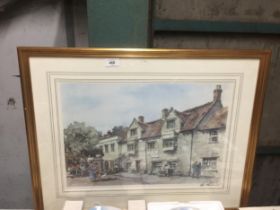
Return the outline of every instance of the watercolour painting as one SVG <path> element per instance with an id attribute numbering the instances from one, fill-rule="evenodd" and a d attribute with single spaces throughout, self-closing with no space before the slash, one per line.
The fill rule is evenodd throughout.
<path id="1" fill-rule="evenodd" d="M 237 208 L 248 204 L 257 138 L 260 123 L 270 52 L 266 51 L 240 50 L 193 50 L 159 49 L 83 49 L 37 48 L 23 47 L 18 49 L 22 84 L 34 199 L 36 203 L 35 210 L 60 210 L 67 200 L 80 200 L 84 202 L 83 210 L 89 209 L 97 203 L 127 209 L 127 200 L 144 200 L 148 202 L 171 201 L 187 202 L 191 201 L 220 200 L 225 208 Z"/>
<path id="2" fill-rule="evenodd" d="M 213 186 L 221 184 L 225 177 L 224 168 L 225 164 L 228 159 L 226 151 L 229 142 L 225 140 L 228 111 L 233 99 L 234 83 L 217 84 L 213 83 L 137 83 L 130 84 L 118 83 L 112 84 L 98 83 L 60 83 L 60 91 L 62 106 L 62 115 L 64 127 L 64 140 L 68 186 L 88 186 L 146 184 L 187 184 L 193 187 Z"/>

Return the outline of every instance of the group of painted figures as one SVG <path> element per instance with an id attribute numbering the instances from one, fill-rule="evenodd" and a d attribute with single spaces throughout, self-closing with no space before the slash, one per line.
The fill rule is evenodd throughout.
<path id="1" fill-rule="evenodd" d="M 97 162 L 93 160 L 89 160 L 87 161 L 82 161 L 81 160 L 79 164 L 72 165 L 68 167 L 68 176 L 71 177 L 84 177 L 88 176 L 91 181 L 99 180 L 104 173 L 107 174 L 103 169 L 102 171 L 102 165 Z M 192 165 L 192 171 L 190 175 L 190 176 L 194 178 L 198 178 L 201 177 L 202 164 L 199 161 L 195 161 Z M 165 164 L 161 170 L 161 176 L 164 176 L 169 177 L 175 175 L 173 174 L 174 170 L 172 168 L 169 164 Z M 114 171 L 111 171 L 112 174 L 120 172 L 118 168 L 114 168 Z"/>
<path id="2" fill-rule="evenodd" d="M 89 163 L 88 170 L 88 174 L 91 181 L 96 181 L 94 180 L 100 179 L 100 178 L 102 174 L 101 169 L 97 163 L 92 161 L 92 162 Z"/>

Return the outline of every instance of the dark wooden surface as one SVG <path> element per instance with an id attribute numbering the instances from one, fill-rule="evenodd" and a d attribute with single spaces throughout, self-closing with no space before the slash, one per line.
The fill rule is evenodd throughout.
<path id="1" fill-rule="evenodd" d="M 249 202 L 249 206 L 261 206 L 280 205 L 280 155 L 278 154 L 270 155 L 266 155 L 258 154 L 255 160 L 255 165 L 253 175 L 253 179 L 251 192 Z"/>

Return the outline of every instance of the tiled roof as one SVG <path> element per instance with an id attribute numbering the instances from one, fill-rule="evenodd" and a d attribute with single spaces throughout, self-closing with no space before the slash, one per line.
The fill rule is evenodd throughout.
<path id="1" fill-rule="evenodd" d="M 228 111 L 227 107 L 224 107 L 212 114 L 204 125 L 199 127 L 200 130 L 211 129 L 225 128 L 226 127 L 226 123 Z"/>
<path id="2" fill-rule="evenodd" d="M 138 121 L 138 125 L 143 129 L 146 129 L 148 127 L 147 123 L 142 122 Z"/>
<path id="3" fill-rule="evenodd" d="M 113 137 L 115 137 L 115 135 L 109 134 L 106 134 L 102 135 L 100 138 L 99 136 L 99 141 L 100 141 Z"/>
<path id="4" fill-rule="evenodd" d="M 128 129 L 129 128 L 125 127 L 123 128 L 117 133 L 115 133 L 111 132 L 111 131 L 105 134 L 101 137 L 99 139 L 100 141 L 113 137 L 119 137 L 120 140 L 126 139 L 126 137 Z"/>
<path id="5" fill-rule="evenodd" d="M 195 129 L 203 118 L 209 111 L 213 106 L 214 104 L 214 102 L 210 102 L 199 106 L 195 107 L 191 109 L 186 110 L 182 112 L 178 112 L 177 110 L 177 115 L 181 118 L 183 125 L 182 123 L 181 131 L 185 131 Z"/>
<path id="6" fill-rule="evenodd" d="M 227 108 L 221 106 L 220 102 L 214 101 L 180 112 L 181 111 L 173 110 L 176 114 L 181 120 L 181 128 L 180 132 L 196 129 L 202 130 L 219 128 L 223 128 L 226 126 L 227 112 L 228 112 Z M 154 121 L 149 122 L 145 122 L 137 121 L 138 125 L 142 128 L 143 131 L 141 139 L 148 139 L 156 137 L 161 136 L 161 131 L 164 121 L 163 119 L 159 119 Z M 120 137 L 121 141 L 125 142 L 128 130 L 128 128 L 124 128 L 122 132 L 118 136 Z M 211 112 L 211 110 L 215 105 L 216 109 L 218 106 L 218 110 L 212 113 Z M 168 112 L 168 115 L 173 109 L 172 107 Z M 211 113 L 210 116 L 204 117 L 209 113 Z M 103 137 L 107 138 L 111 136 Z"/>
<path id="7" fill-rule="evenodd" d="M 201 121 L 205 116 L 211 109 L 215 103 L 216 102 L 210 102 L 181 112 L 176 110 L 174 110 L 177 115 L 182 121 L 181 131 L 194 130 L 192 129 L 198 128 L 197 127 Z M 144 131 L 143 135 L 142 133 L 142 138 L 144 139 L 156 137 L 161 135 L 161 129 L 164 121 L 160 119 L 152 122 L 142 123 L 144 122 L 139 122 L 139 124 Z M 222 124 L 222 121 L 225 121 L 226 115 L 221 116 L 221 114 L 218 115 L 216 114 L 209 119 L 207 125 L 208 127 L 204 129 L 209 129 L 210 127 L 214 127 L 218 124 Z M 219 117 L 219 120 L 215 118 Z"/>
<path id="8" fill-rule="evenodd" d="M 143 139 L 152 138 L 156 137 L 161 135 L 161 130 L 163 122 L 163 120 L 159 119 L 161 120 L 152 121 L 154 122 L 145 123 L 146 127 L 145 126 L 144 133 L 143 132 L 142 137 Z"/>
<path id="9" fill-rule="evenodd" d="M 126 127 L 122 129 L 122 131 L 117 135 L 119 136 L 121 140 L 126 139 L 127 134 L 128 130 L 128 128 Z"/>

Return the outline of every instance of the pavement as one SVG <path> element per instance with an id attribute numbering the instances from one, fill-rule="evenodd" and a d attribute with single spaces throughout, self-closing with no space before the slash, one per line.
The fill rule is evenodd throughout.
<path id="1" fill-rule="evenodd" d="M 98 186 L 119 185 L 129 185 L 146 184 L 150 185 L 151 184 L 187 184 L 191 186 L 213 186 L 218 181 L 217 178 L 202 177 L 198 178 L 193 178 L 189 176 L 177 176 L 161 177 L 156 175 L 142 174 L 137 174 L 122 172 L 123 173 L 119 173 L 111 175 L 103 175 L 102 178 L 95 181 L 91 181 L 88 177 L 83 177 L 67 178 L 68 186 L 91 186 L 93 185 Z"/>

